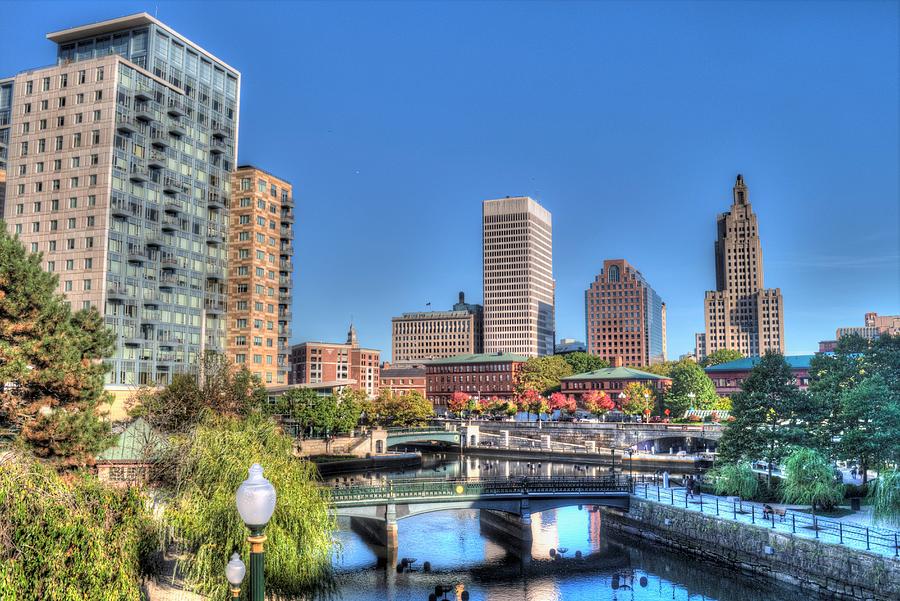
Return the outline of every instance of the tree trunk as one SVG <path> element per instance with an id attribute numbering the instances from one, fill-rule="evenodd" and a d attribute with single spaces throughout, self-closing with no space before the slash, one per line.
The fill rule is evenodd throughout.
<path id="1" fill-rule="evenodd" d="M 864 458 L 861 462 L 861 468 L 863 472 L 862 478 L 863 484 L 863 486 L 867 485 L 867 473 L 868 469 L 867 462 Z"/>

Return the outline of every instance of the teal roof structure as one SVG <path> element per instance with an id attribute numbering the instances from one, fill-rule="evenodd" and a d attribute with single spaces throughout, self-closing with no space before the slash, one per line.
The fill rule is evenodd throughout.
<path id="1" fill-rule="evenodd" d="M 759 363 L 761 357 L 749 357 L 711 366 L 705 368 L 705 372 L 732 371 L 749 371 Z M 792 369 L 809 369 L 811 360 L 816 355 L 795 355 L 783 357 Z"/>
<path id="2" fill-rule="evenodd" d="M 528 358 L 524 356 L 520 355 L 505 353 L 482 353 L 480 354 L 462 354 L 451 357 L 432 360 L 426 363 L 433 365 L 448 365 L 478 363 L 494 363 L 517 362 L 525 362 Z"/>
<path id="3" fill-rule="evenodd" d="M 667 377 L 627 367 L 617 367 L 613 368 L 604 368 L 561 378 L 562 381 L 597 380 L 669 380 Z"/>
<path id="4" fill-rule="evenodd" d="M 97 462 L 142 462 L 148 460 L 148 452 L 162 444 L 162 439 L 154 433 L 147 422 L 139 417 L 127 427 L 118 437 L 117 443 L 104 451 L 97 456 Z"/>

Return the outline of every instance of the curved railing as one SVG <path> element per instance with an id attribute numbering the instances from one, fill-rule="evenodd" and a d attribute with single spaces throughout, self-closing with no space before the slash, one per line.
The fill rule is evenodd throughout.
<path id="1" fill-rule="evenodd" d="M 368 501 L 401 500 L 467 497 L 516 496 L 539 494 L 601 493 L 617 492 L 627 494 L 632 490 L 630 478 L 620 475 L 591 478 L 552 478 L 540 477 L 494 478 L 418 479 L 390 480 L 377 485 L 332 486 L 331 497 L 333 503 Z"/>

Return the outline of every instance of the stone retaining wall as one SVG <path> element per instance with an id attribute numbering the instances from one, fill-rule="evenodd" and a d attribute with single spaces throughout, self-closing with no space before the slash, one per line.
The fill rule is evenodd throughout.
<path id="1" fill-rule="evenodd" d="M 815 592 L 823 599 L 884 601 L 900 599 L 900 560 L 864 551 L 779 532 L 763 527 L 739 523 L 633 497 L 628 513 L 602 507 L 602 526 L 620 535 L 637 537 L 739 570 L 749 575 L 770 577 Z"/>

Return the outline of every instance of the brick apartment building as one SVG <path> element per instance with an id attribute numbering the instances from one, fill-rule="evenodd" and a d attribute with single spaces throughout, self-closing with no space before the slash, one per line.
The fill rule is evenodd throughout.
<path id="1" fill-rule="evenodd" d="M 434 406 L 436 413 L 446 413 L 451 395 L 457 390 L 484 399 L 496 396 L 502 399 L 513 398 L 516 375 L 523 363 L 528 360 L 524 355 L 497 353 L 469 354 L 431 361 L 426 364 L 426 396 Z"/>
<path id="2" fill-rule="evenodd" d="M 417 392 L 425 396 L 426 394 L 426 368 L 421 365 L 396 367 L 389 363 L 384 363 L 380 369 L 380 389 L 383 393 L 387 392 L 397 396 L 405 394 L 409 392 Z"/>

